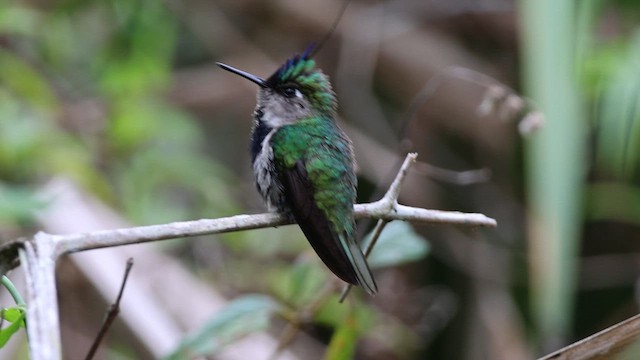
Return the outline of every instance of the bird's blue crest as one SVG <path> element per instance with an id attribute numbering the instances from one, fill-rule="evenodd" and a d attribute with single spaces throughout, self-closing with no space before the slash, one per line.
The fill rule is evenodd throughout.
<path id="1" fill-rule="evenodd" d="M 266 83 L 270 86 L 275 86 L 276 84 L 295 80 L 298 76 L 312 71 L 315 66 L 315 61 L 311 58 L 317 50 L 315 43 L 311 43 L 302 54 L 296 54 L 291 57 L 266 80 Z"/>
<path id="2" fill-rule="evenodd" d="M 283 88 L 293 86 L 300 90 L 304 96 L 308 99 L 312 107 L 323 112 L 335 112 L 337 105 L 335 96 L 328 78 L 320 69 L 316 68 L 315 61 L 311 58 L 319 48 L 312 44 L 300 55 L 296 54 L 290 58 L 279 68 L 264 82 L 264 86 L 277 91 Z"/>

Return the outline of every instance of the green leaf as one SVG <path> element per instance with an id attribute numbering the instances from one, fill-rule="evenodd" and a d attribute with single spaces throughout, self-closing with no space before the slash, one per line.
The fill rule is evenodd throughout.
<path id="1" fill-rule="evenodd" d="M 261 295 L 248 295 L 230 302 L 224 309 L 217 313 L 200 329 L 186 337 L 177 348 L 166 359 L 171 360 L 186 359 L 198 356 L 213 355 L 224 347 L 239 339 L 252 333 L 266 329 L 269 324 L 269 320 L 272 313 L 279 309 L 279 305 L 269 297 Z"/>
<path id="2" fill-rule="evenodd" d="M 2 312 L 0 312 L 0 316 L 5 320 L 10 322 L 13 323 L 17 322 L 23 319 L 26 313 L 26 309 L 22 306 L 18 306 L 16 307 L 8 308 L 4 308 Z M 24 328 L 24 322 L 17 324 Z"/>
<path id="3" fill-rule="evenodd" d="M 640 32 L 629 43 L 629 47 L 626 52 L 619 54 L 619 63 L 614 72 L 600 80 L 601 92 L 597 102 L 597 145 L 596 161 L 598 169 L 621 179 L 629 179 L 640 170 L 640 93 L 640 72 L 638 68 L 638 56 L 640 56 Z"/>
<path id="4" fill-rule="evenodd" d="M 353 357 L 359 336 L 357 317 L 352 310 L 345 318 L 340 326 L 333 335 L 324 358 L 326 360 L 351 360 Z"/>
<path id="5" fill-rule="evenodd" d="M 0 8 L 0 31 L 12 35 L 19 35 L 27 37 L 35 35 L 38 24 L 41 20 L 41 16 L 38 12 L 23 5 L 11 5 L 4 3 Z"/>
<path id="6" fill-rule="evenodd" d="M 327 276 L 326 271 L 318 266 L 317 262 L 311 261 L 306 261 L 302 263 L 299 263 L 293 268 L 291 273 L 290 290 L 291 299 L 301 304 L 314 298 L 323 285 L 326 284 Z"/>
<path id="7" fill-rule="evenodd" d="M 10 322 L 10 325 L 4 328 L 0 329 L 0 348 L 4 347 L 4 345 L 8 342 L 12 335 L 16 333 L 20 328 L 25 326 L 24 320 L 26 316 L 26 309 L 23 307 L 15 307 L 13 308 L 7 308 L 2 311 L 2 316 L 6 321 Z"/>
<path id="8" fill-rule="evenodd" d="M 372 268 L 376 268 L 394 266 L 409 262 L 416 261 L 426 256 L 429 251 L 429 245 L 426 239 L 415 232 L 410 224 L 406 222 L 396 221 L 387 224 L 380 236 L 372 252 L 368 258 L 368 263 Z M 370 234 L 367 238 L 368 243 Z"/>
<path id="9" fill-rule="evenodd" d="M 117 28 L 108 50 L 101 59 L 104 73 L 102 77 L 102 88 L 108 94 L 118 97 L 141 94 L 163 88 L 169 83 L 171 66 L 173 58 L 172 54 L 176 41 L 176 32 L 177 28 L 175 18 L 164 3 L 150 0 L 134 1 L 118 0 L 114 15 L 117 19 L 116 24 Z M 142 6 L 145 11 L 139 11 Z"/>
<path id="10" fill-rule="evenodd" d="M 316 323 L 327 326 L 334 327 L 339 327 L 347 316 L 352 310 L 350 306 L 344 306 L 347 304 L 339 302 L 339 294 L 337 292 L 321 306 L 313 319 Z M 358 305 L 363 309 L 367 308 L 367 304 L 363 303 Z"/>
<path id="11" fill-rule="evenodd" d="M 13 93 L 26 102 L 42 110 L 54 110 L 57 104 L 55 97 L 51 89 L 43 77 L 34 68 L 21 58 L 10 52 L 0 48 L 0 82 Z"/>

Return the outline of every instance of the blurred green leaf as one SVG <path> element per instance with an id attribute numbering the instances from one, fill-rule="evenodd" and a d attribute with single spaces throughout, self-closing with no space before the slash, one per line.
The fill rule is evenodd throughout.
<path id="1" fill-rule="evenodd" d="M 144 145 L 150 141 L 156 139 L 163 133 L 168 133 L 167 129 L 162 127 L 161 118 L 166 107 L 156 104 L 150 99 L 133 98 L 116 102 L 113 107 L 114 116 L 109 123 L 108 132 L 109 140 L 114 149 L 121 152 L 130 151 L 135 151 L 137 147 Z"/>
<path id="2" fill-rule="evenodd" d="M 48 115 L 36 110 L 24 103 L 23 99 L 19 99 L 5 92 L 0 89 L 0 178 L 13 182 L 26 182 L 54 174 L 63 174 L 75 180 L 79 183 L 103 195 L 108 192 L 105 178 L 98 171 L 92 162 L 93 158 L 86 146 L 77 138 L 66 133 L 57 127 Z"/>
<path id="3" fill-rule="evenodd" d="M 576 2 L 527 0 L 519 2 L 519 12 L 522 23 L 521 37 L 523 54 L 523 87 L 546 118 L 544 127 L 525 143 L 527 187 L 529 242 L 533 245 L 528 253 L 529 261 L 530 288 L 528 292 L 536 336 L 540 339 L 538 346 L 544 348 L 563 340 L 572 327 L 572 317 L 575 313 L 574 305 L 582 218 L 581 199 L 586 168 L 587 125 L 583 111 L 583 99 L 577 79 L 577 49 L 587 41 L 580 42 L 578 18 Z"/>
<path id="4" fill-rule="evenodd" d="M 39 13 L 25 6 L 15 5 L 9 5 L 3 4 L 0 8 L 0 32 L 7 34 L 30 36 L 35 34 L 36 25 L 40 19 Z"/>
<path id="5" fill-rule="evenodd" d="M 26 101 L 35 107 L 42 110 L 54 110 L 57 102 L 50 87 L 42 76 L 22 59 L 12 53 L 0 48 L 0 83 L 16 96 Z"/>
<path id="6" fill-rule="evenodd" d="M 170 78 L 172 59 L 172 52 L 175 45 L 176 31 L 175 18 L 171 16 L 164 3 L 151 0 L 115 0 L 113 4 L 113 11 L 117 27 L 110 45 L 106 52 L 100 67 L 103 71 L 102 77 L 103 89 L 106 93 L 115 98 L 125 98 L 135 95 L 161 89 L 167 84 Z"/>
<path id="7" fill-rule="evenodd" d="M 204 155 L 202 151 L 204 140 L 201 131 L 193 120 L 187 114 L 151 99 L 126 102 L 118 111 L 108 130 L 108 138 L 115 153 L 115 178 L 127 216 L 140 224 L 181 220 L 205 215 L 211 217 L 237 213 L 239 207 L 233 196 L 236 181 L 231 173 L 214 159 Z"/>
<path id="8" fill-rule="evenodd" d="M 11 324 L 1 329 L 0 330 L 0 348 L 4 346 L 9 340 L 20 328 L 25 326 L 24 320 L 26 316 L 26 309 L 22 307 L 15 307 L 13 308 L 7 308 L 2 310 L 2 317 Z"/>
<path id="9" fill-rule="evenodd" d="M 601 94 L 598 100 L 597 123 L 597 165 L 599 169 L 613 175 L 617 178 L 629 178 L 640 171 L 640 32 L 638 32 L 625 51 L 618 54 L 618 65 L 611 75 L 602 78 L 600 84 L 602 88 Z"/>
<path id="10" fill-rule="evenodd" d="M 429 251 L 429 245 L 426 239 L 416 233 L 409 223 L 400 221 L 395 221 L 386 225 L 368 259 L 369 265 L 373 268 L 388 267 L 419 260 L 426 256 Z M 370 240 L 367 238 L 366 243 Z"/>
<path id="11" fill-rule="evenodd" d="M 279 273 L 277 277 L 273 277 L 271 282 L 276 294 L 287 303 L 297 307 L 302 306 L 313 300 L 321 289 L 327 282 L 329 273 L 325 269 L 320 266 L 319 262 L 314 259 L 303 258 L 298 260 L 290 267 L 286 267 Z"/>
<path id="12" fill-rule="evenodd" d="M 6 178 L 20 179 L 26 174 L 31 173 L 35 170 L 43 170 L 37 168 L 37 158 L 42 156 L 43 144 L 46 134 L 48 134 L 50 140 L 54 133 L 48 123 L 34 113 L 28 111 L 22 106 L 12 97 L 7 94 L 0 93 L 0 172 L 4 172 Z"/>
<path id="13" fill-rule="evenodd" d="M 351 312 L 352 310 L 349 305 L 339 302 L 339 294 L 335 293 L 325 304 L 321 307 L 315 317 L 314 321 L 321 324 L 334 327 L 339 327 L 342 322 L 348 315 L 347 313 Z M 369 305 L 363 302 L 358 305 L 363 309 Z"/>
<path id="14" fill-rule="evenodd" d="M 116 101 L 113 106 L 113 115 L 109 122 L 107 130 L 108 140 L 118 155 L 128 156 L 133 152 L 152 146 L 162 149 L 169 153 L 200 150 L 204 141 L 201 130 L 191 117 L 184 112 L 168 105 L 156 98 L 140 96 Z"/>
<path id="15" fill-rule="evenodd" d="M 197 356 L 213 355 L 224 347 L 245 336 L 266 329 L 269 324 L 270 316 L 279 309 L 279 305 L 269 297 L 261 295 L 247 295 L 230 302 L 226 307 L 217 313 L 200 329 L 184 338 L 179 346 L 166 359 L 174 360 L 191 358 Z"/>
<path id="16" fill-rule="evenodd" d="M 324 358 L 326 360 L 349 360 L 353 358 L 359 335 L 357 323 L 357 318 L 353 312 L 349 312 L 333 335 Z"/>
<path id="17" fill-rule="evenodd" d="M 339 293 L 335 293 L 332 297 L 327 300 L 321 307 L 315 317 L 314 321 L 321 324 L 338 328 L 343 322 L 354 311 L 356 312 L 358 325 L 361 330 L 372 328 L 378 321 L 378 309 L 375 309 L 367 303 L 358 301 L 357 305 L 355 308 L 351 306 L 353 304 L 339 302 Z"/>
<path id="18" fill-rule="evenodd" d="M 313 261 L 301 261 L 294 266 L 291 272 L 291 278 L 289 284 L 289 298 L 299 304 L 309 301 L 317 296 L 318 292 L 327 281 L 327 272 L 323 269 L 319 267 L 317 262 Z"/>
<path id="19" fill-rule="evenodd" d="M 234 214 L 238 206 L 232 195 L 230 176 L 226 170 L 212 159 L 206 159 L 197 153 L 164 151 L 156 146 L 134 154 L 117 172 L 123 202 L 127 214 L 138 223 L 148 223 L 183 220 L 204 214 L 209 217 Z"/>

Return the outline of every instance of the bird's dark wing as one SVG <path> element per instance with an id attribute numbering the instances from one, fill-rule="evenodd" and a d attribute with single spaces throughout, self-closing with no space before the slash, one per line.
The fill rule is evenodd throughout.
<path id="1" fill-rule="evenodd" d="M 353 238 L 343 233 L 338 233 L 332 226 L 326 215 L 316 204 L 314 200 L 314 189 L 302 160 L 298 160 L 294 166 L 283 170 L 281 181 L 288 201 L 295 219 L 313 248 L 321 259 L 334 274 L 346 282 L 356 285 L 362 285 L 366 291 L 372 294 L 377 291 L 377 286 L 369 269 L 365 258 L 360 248 Z"/>

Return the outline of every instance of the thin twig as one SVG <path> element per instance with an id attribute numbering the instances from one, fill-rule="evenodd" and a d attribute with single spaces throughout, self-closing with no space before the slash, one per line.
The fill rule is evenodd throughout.
<path id="1" fill-rule="evenodd" d="M 408 153 L 394 180 L 389 187 L 387 191 L 382 200 L 386 202 L 389 207 L 396 203 L 400 193 L 401 187 L 411 166 L 415 161 L 417 157 L 417 153 Z"/>
<path id="2" fill-rule="evenodd" d="M 118 294 L 116 299 L 114 303 L 109 306 L 108 310 L 103 323 L 94 341 L 85 358 L 85 360 L 91 360 L 95 354 L 100 344 L 110 328 L 113 322 L 119 313 L 120 308 L 119 308 L 124 289 L 130 272 L 133 265 L 133 259 L 129 258 L 127 261 L 122 283 Z"/>

